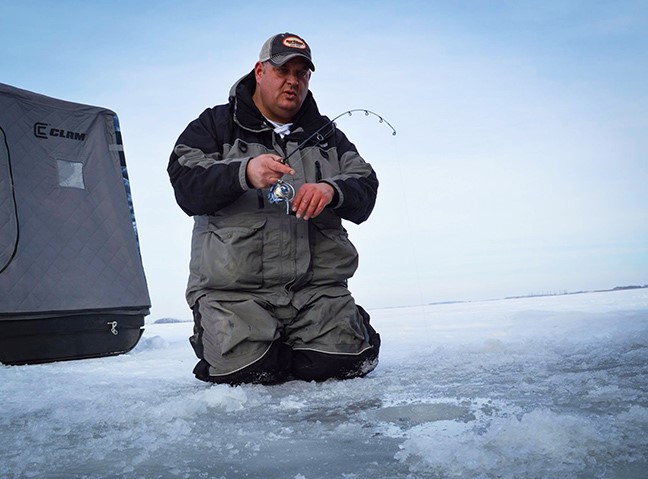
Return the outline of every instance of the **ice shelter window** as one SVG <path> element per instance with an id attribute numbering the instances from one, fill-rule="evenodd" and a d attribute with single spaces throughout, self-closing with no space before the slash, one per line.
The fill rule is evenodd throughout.
<path id="1" fill-rule="evenodd" d="M 59 182 L 59 186 L 66 187 L 85 189 L 85 186 L 83 176 L 83 163 L 57 159 Z"/>

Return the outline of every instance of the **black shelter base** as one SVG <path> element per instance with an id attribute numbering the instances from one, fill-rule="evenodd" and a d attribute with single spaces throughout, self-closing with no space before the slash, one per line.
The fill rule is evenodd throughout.
<path id="1" fill-rule="evenodd" d="M 142 335 L 145 315 L 113 314 L 100 313 L 52 317 L 48 318 L 0 320 L 0 362 L 10 365 L 36 364 L 57 361 L 90 358 L 117 355 L 130 351 L 138 342 Z"/>

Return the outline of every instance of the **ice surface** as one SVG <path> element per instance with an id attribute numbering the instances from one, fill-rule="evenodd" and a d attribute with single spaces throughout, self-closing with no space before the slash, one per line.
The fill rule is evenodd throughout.
<path id="1" fill-rule="evenodd" d="M 212 386 L 195 380 L 191 373 L 195 360 L 187 340 L 193 324 L 169 321 L 148 324 L 140 345 L 129 354 L 116 357 L 28 366 L 0 366 L 0 477 L 7 478 L 240 478 L 533 478 L 648 478 L 648 289 L 389 309 L 370 311 L 383 340 L 380 366 L 365 379 L 319 383 L 290 382 L 279 386 Z"/>

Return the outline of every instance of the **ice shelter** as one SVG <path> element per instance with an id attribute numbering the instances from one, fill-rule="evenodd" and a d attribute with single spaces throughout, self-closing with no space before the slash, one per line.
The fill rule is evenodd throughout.
<path id="1" fill-rule="evenodd" d="M 117 115 L 109 109 L 63 101 L 0 83 L 0 362 L 7 364 L 21 364 L 104 356 L 127 352 L 135 346 L 142 334 L 145 316 L 149 314 L 150 300 L 141 258 L 124 152 Z"/>

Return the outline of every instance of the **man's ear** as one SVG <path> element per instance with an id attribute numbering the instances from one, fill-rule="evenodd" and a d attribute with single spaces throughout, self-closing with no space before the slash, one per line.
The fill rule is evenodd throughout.
<path id="1" fill-rule="evenodd" d="M 258 61 L 257 61 L 254 67 L 254 71 L 257 82 L 262 75 L 264 70 L 264 66 L 262 62 Z"/>

